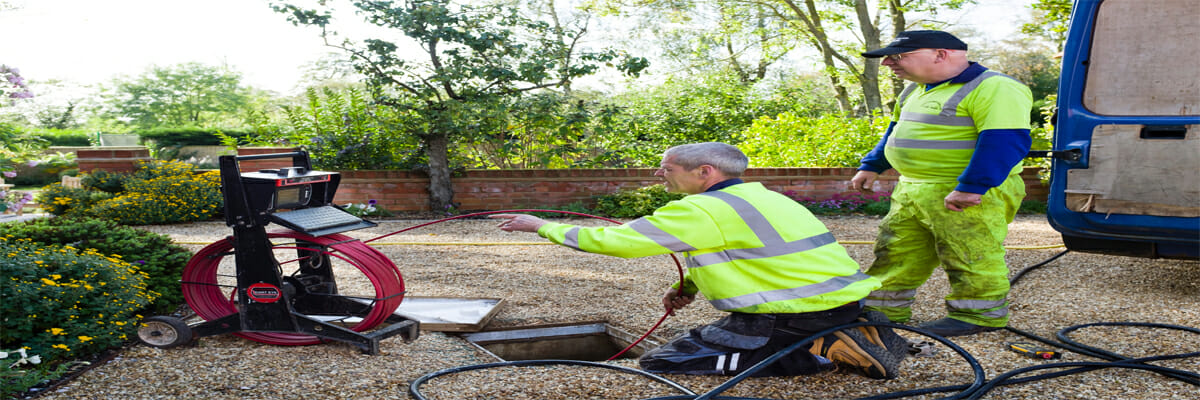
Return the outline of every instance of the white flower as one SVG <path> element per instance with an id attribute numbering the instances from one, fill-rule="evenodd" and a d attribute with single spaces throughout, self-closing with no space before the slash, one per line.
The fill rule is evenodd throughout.
<path id="1" fill-rule="evenodd" d="M 30 364 L 40 364 L 41 360 L 40 355 L 36 355 L 29 357 Z"/>
<path id="2" fill-rule="evenodd" d="M 4 359 L 8 357 L 8 352 L 0 351 L 0 359 Z"/>

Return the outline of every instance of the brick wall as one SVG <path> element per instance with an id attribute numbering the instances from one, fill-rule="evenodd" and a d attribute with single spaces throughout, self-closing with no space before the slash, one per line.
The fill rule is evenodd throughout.
<path id="1" fill-rule="evenodd" d="M 577 202 L 592 206 L 594 196 L 660 183 L 661 179 L 653 176 L 654 168 L 635 169 L 542 169 L 520 170 L 470 170 L 452 178 L 455 200 L 461 210 L 494 210 L 564 206 Z M 341 183 L 335 199 L 338 204 L 362 203 L 374 198 L 383 208 L 392 211 L 428 211 L 428 179 L 423 173 L 397 170 L 341 171 Z M 795 195 L 822 200 L 839 193 L 848 193 L 848 181 L 856 171 L 852 168 L 751 168 L 743 178 L 748 181 L 761 182 L 767 187 L 780 192 L 794 191 Z M 149 159 L 144 147 L 141 152 L 124 150 L 78 150 L 81 171 L 100 169 L 132 170 L 138 159 Z M 1026 182 L 1027 200 L 1046 201 L 1048 190 L 1038 179 L 1036 168 L 1027 168 L 1022 175 Z M 239 164 L 243 172 L 291 166 L 290 158 L 245 161 Z M 875 186 L 876 191 L 892 191 L 898 176 L 890 172 L 880 177 Z M 285 153 L 293 149 L 267 148 L 239 148 L 239 155 Z"/>
<path id="2" fill-rule="evenodd" d="M 660 183 L 661 179 L 653 176 L 655 169 L 558 169 L 554 170 L 472 170 L 451 179 L 456 200 L 461 210 L 493 210 L 565 206 L 579 201 L 591 207 L 594 196 Z M 395 211 L 428 211 L 428 180 L 423 174 L 407 171 L 345 171 L 335 200 L 339 204 L 362 203 L 374 198 L 385 209 Z M 794 191 L 796 196 L 827 199 L 838 193 L 848 193 L 848 181 L 856 172 L 854 168 L 751 168 L 743 178 L 748 181 L 761 182 L 767 187 L 780 192 Z M 1028 200 L 1046 201 L 1047 189 L 1037 178 L 1037 168 L 1027 168 L 1022 175 L 1026 184 Z M 892 171 L 880 177 L 875 186 L 875 190 L 891 192 L 898 178 Z"/>
<path id="3" fill-rule="evenodd" d="M 81 173 L 86 173 L 95 170 L 102 170 L 112 172 L 131 172 L 136 171 L 139 161 L 150 160 L 149 150 L 143 146 L 132 146 L 128 147 L 112 147 L 80 148 L 75 150 L 78 168 Z"/>

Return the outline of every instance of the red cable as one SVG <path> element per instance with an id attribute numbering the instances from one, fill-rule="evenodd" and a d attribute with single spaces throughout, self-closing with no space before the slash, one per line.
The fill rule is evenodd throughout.
<path id="1" fill-rule="evenodd" d="M 350 329 L 361 332 L 374 327 L 385 321 L 401 303 L 404 291 L 403 279 L 395 263 L 367 243 L 400 233 L 426 226 L 447 221 L 493 214 L 539 212 L 559 213 L 599 219 L 620 225 L 620 221 L 588 214 L 568 211 L 535 209 L 519 209 L 471 213 L 437 220 L 413 226 L 363 241 L 359 241 L 341 234 L 333 234 L 316 237 L 292 231 L 278 231 L 269 233 L 268 238 L 290 238 L 319 245 L 330 250 L 290 247 L 273 247 L 284 249 L 301 249 L 324 253 L 349 262 L 366 275 L 376 290 L 376 299 L 385 299 L 375 303 L 368 315 Z M 211 244 L 198 251 L 183 270 L 183 293 L 188 304 L 200 316 L 208 322 L 237 312 L 233 296 L 225 297 L 217 283 L 216 276 L 220 262 L 233 248 L 232 240 L 222 240 Z M 321 339 L 308 335 L 285 333 L 255 332 L 235 332 L 234 335 L 263 343 L 281 345 L 308 345 L 321 343 Z M 671 313 L 669 309 L 649 331 L 620 352 L 607 360 L 614 360 L 640 343 L 659 327 Z M 674 254 L 670 254 L 677 267 L 680 283 L 684 278 L 682 265 Z M 342 252 L 346 257 L 338 255 L 333 252 Z"/>

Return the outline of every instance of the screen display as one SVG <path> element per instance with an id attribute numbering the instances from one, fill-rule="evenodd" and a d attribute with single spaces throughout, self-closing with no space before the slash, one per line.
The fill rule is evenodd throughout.
<path id="1" fill-rule="evenodd" d="M 311 185 L 299 185 L 295 186 L 285 187 L 277 189 L 276 194 L 275 209 L 280 209 L 293 208 L 307 204 L 311 193 Z"/>

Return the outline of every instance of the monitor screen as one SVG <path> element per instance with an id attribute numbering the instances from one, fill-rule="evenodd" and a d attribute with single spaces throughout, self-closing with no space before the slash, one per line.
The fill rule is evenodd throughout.
<path id="1" fill-rule="evenodd" d="M 298 185 L 294 186 L 281 187 L 276 190 L 276 200 L 273 208 L 278 209 L 287 209 L 307 205 L 311 194 L 311 185 Z"/>

